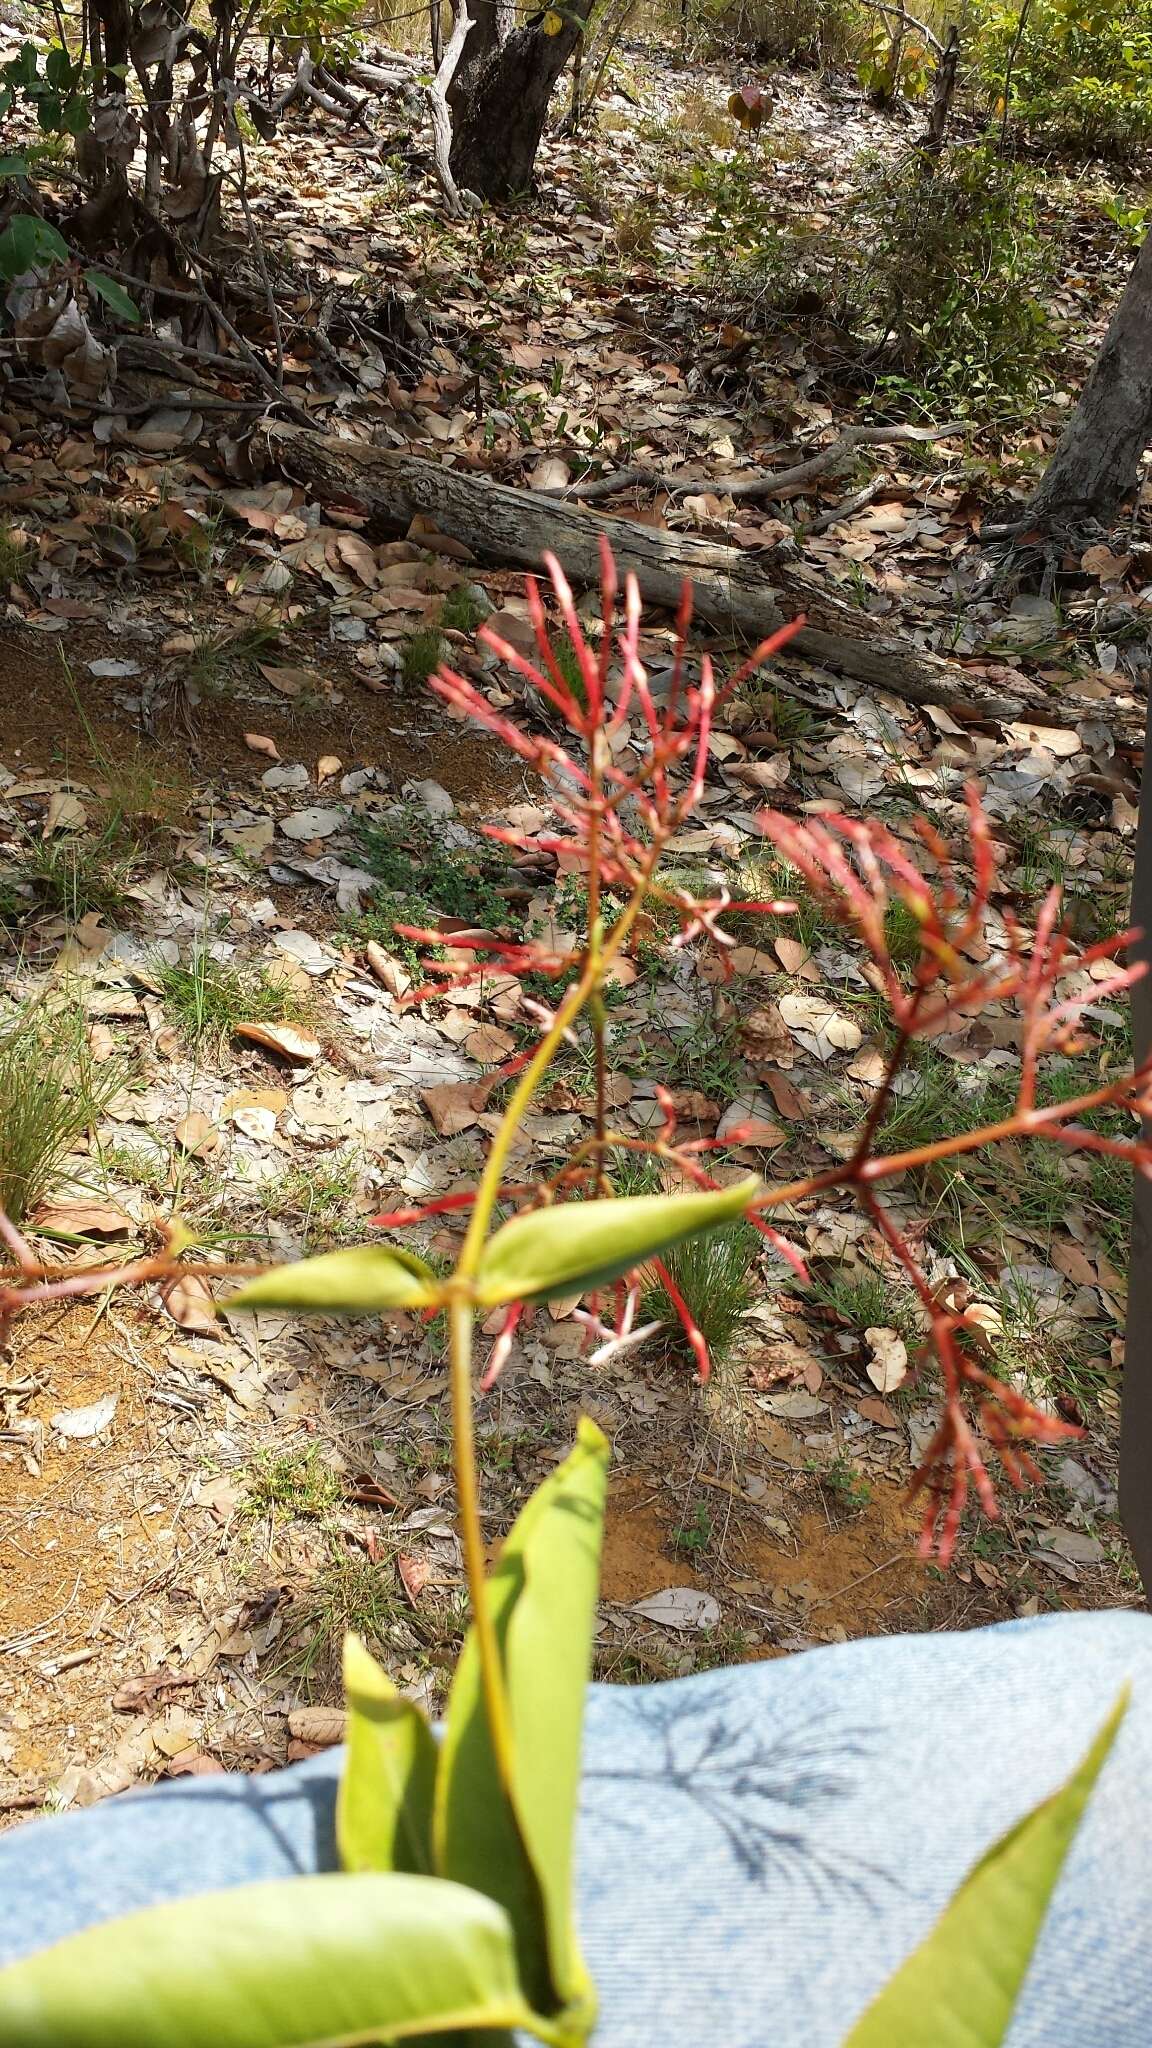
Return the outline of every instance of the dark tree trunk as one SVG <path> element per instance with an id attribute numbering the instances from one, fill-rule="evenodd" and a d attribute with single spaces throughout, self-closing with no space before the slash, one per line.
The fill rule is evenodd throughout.
<path id="1" fill-rule="evenodd" d="M 454 137 L 449 161 L 456 185 L 489 200 L 503 200 L 528 191 L 552 91 L 581 34 L 594 0 L 571 0 L 564 10 L 564 25 L 556 36 L 545 34 L 541 19 L 515 30 L 477 66 L 470 64 L 461 90 L 453 104 Z"/>
<path id="2" fill-rule="evenodd" d="M 1068 534 L 1088 523 L 1109 524 L 1124 497 L 1135 489 L 1141 456 L 1152 441 L 1152 237 L 1145 239 L 1092 371 L 1038 487 L 1025 512 L 1021 525 Z"/>
<path id="3" fill-rule="evenodd" d="M 458 125 L 468 105 L 479 75 L 507 41 L 515 26 L 515 0 L 469 0 L 468 9 L 472 25 L 454 76 L 448 88 L 447 97 L 454 127 Z M 458 9 L 453 5 L 453 20 Z"/>

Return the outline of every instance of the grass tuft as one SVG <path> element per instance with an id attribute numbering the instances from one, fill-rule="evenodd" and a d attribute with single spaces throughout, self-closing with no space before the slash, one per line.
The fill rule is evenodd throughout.
<path id="1" fill-rule="evenodd" d="M 14 1223 L 22 1222 L 50 1192 L 64 1158 L 124 1085 L 126 1068 L 118 1059 L 96 1064 L 91 1057 L 84 1014 L 76 1005 L 53 1012 L 39 1006 L 25 1012 L 0 1038 L 0 1207 Z"/>
<path id="2" fill-rule="evenodd" d="M 159 963 L 156 972 L 162 997 L 184 1037 L 195 1047 L 208 1038 L 221 1043 L 241 1022 L 294 1022 L 306 1017 L 309 1004 L 282 979 L 260 963 L 244 964 L 221 960 L 202 948 L 193 952 L 188 963 Z"/>

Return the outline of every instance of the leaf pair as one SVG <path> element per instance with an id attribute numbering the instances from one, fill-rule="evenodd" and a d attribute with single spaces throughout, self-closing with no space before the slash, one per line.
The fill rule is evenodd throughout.
<path id="1" fill-rule="evenodd" d="M 743 1215 L 763 1190 L 760 1182 L 753 1176 L 719 1191 L 565 1203 L 514 1216 L 488 1239 L 480 1256 L 470 1297 L 481 1310 L 518 1301 L 540 1302 L 602 1287 L 670 1247 Z M 227 1305 L 240 1309 L 283 1308 L 332 1314 L 368 1314 L 393 1309 L 419 1310 L 439 1308 L 446 1298 L 446 1284 L 418 1257 L 393 1247 L 365 1246 L 320 1256 L 277 1269 L 249 1283 Z"/>
<path id="2" fill-rule="evenodd" d="M 498 1634 L 513 1735 L 513 1784 L 506 1794 L 489 1744 L 474 1632 L 466 1640 L 453 1685 L 442 1744 L 356 1639 L 347 1642 L 348 1755 L 338 1801 L 337 1834 L 345 1874 L 252 1885 L 156 1908 L 89 1930 L 0 1974 L 0 2041 L 38 2048 L 326 2048 L 474 2030 L 525 2030 L 569 2048 L 587 2038 L 595 2007 L 572 1922 L 571 1870 L 584 1700 L 589 1675 L 608 1455 L 602 1432 L 584 1421 L 574 1451 L 533 1496 L 512 1529 L 487 1591 Z"/>

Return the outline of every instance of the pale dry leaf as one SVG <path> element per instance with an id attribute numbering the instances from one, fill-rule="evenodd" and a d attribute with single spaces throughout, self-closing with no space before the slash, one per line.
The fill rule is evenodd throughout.
<path id="1" fill-rule="evenodd" d="M 885 1326 L 870 1326 L 865 1329 L 864 1337 L 871 1354 L 866 1366 L 867 1376 L 880 1394 L 889 1394 L 903 1384 L 908 1372 L 908 1354 L 906 1345 L 895 1330 Z"/>
<path id="2" fill-rule="evenodd" d="M 722 1617 L 718 1601 L 709 1594 L 693 1587 L 666 1588 L 630 1606 L 630 1611 L 653 1623 L 678 1631 L 707 1630 L 716 1627 Z"/>
<path id="3" fill-rule="evenodd" d="M 841 1014 L 821 998 L 797 993 L 788 993 L 779 1000 L 779 1013 L 785 1024 L 804 1048 L 812 1052 L 823 1061 L 830 1059 L 835 1052 L 856 1050 L 862 1042 L 862 1031 L 854 1020 Z"/>
<path id="4" fill-rule="evenodd" d="M 255 753 L 266 756 L 274 761 L 279 761 L 281 757 L 275 740 L 271 737 L 253 732 L 245 732 L 243 736 L 245 744 L 249 750 Z"/>
<path id="5" fill-rule="evenodd" d="M 317 764 L 316 780 L 318 785 L 323 783 L 340 773 L 342 766 L 341 758 L 333 754 L 321 756 Z"/>
<path id="6" fill-rule="evenodd" d="M 83 829 L 87 822 L 87 812 L 82 802 L 70 792 L 58 789 L 50 798 L 43 829 L 45 838 L 56 832 Z"/>

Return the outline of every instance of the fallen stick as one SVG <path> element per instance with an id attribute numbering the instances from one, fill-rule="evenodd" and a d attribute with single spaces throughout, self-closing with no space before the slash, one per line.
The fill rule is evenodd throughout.
<path id="1" fill-rule="evenodd" d="M 1021 675 L 1018 694 L 1009 698 L 842 597 L 807 565 L 774 563 L 766 571 L 752 554 L 695 536 L 665 532 L 632 521 L 603 517 L 563 499 L 496 483 L 483 474 L 269 419 L 257 429 L 273 465 L 334 501 L 361 507 L 391 531 L 406 531 L 416 517 L 467 545 L 478 558 L 538 570 L 545 550 L 556 553 L 574 584 L 598 584 L 600 536 L 607 533 L 622 575 L 634 573 L 646 602 L 674 610 L 685 578 L 694 585 L 696 617 L 719 631 L 754 643 L 803 613 L 807 622 L 790 647 L 815 663 L 914 703 L 944 705 L 974 723 L 1023 718 L 1074 729 L 1078 717 L 1100 718 L 1103 707 L 1048 697 L 1041 687 Z M 1129 720 L 1116 719 L 1117 730 L 1140 729 L 1134 712 Z"/>

